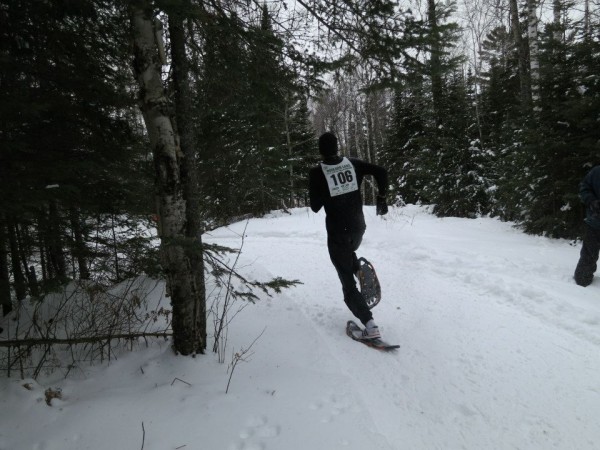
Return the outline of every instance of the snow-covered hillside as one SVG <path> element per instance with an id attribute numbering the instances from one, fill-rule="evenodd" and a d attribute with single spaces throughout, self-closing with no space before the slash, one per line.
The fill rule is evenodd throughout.
<path id="1" fill-rule="evenodd" d="M 580 248 L 565 241 L 528 236 L 497 219 L 438 219 L 419 206 L 392 209 L 385 219 L 376 216 L 373 207 L 365 207 L 368 228 L 358 254 L 373 262 L 382 285 L 383 300 L 373 311 L 385 340 L 402 345 L 396 353 L 382 353 L 350 340 L 344 333 L 346 321 L 353 318 L 342 301 L 340 285 L 327 253 L 324 215 L 298 209 L 216 230 L 205 237 L 205 241 L 238 248 L 245 227 L 245 239 L 237 269 L 247 277 L 264 280 L 278 275 L 304 283 L 244 308 L 231 322 L 225 364 L 219 364 L 214 354 L 191 358 L 173 356 L 167 343 L 125 355 L 107 367 L 92 367 L 74 377 L 31 380 L 0 379 L 0 450 L 156 449 L 215 450 L 352 450 L 513 449 L 534 450 L 561 449 L 591 450 L 600 448 L 600 279 L 586 289 L 573 284 L 572 275 Z M 227 394 L 228 366 L 234 353 L 246 350 L 252 346 L 235 368 Z M 46 387 L 62 388 L 63 398 L 47 406 L 43 398 Z"/>

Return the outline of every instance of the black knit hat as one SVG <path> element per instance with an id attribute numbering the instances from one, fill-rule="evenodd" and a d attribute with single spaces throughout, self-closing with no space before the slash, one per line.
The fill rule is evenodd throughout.
<path id="1" fill-rule="evenodd" d="M 332 156 L 338 153 L 338 144 L 337 137 L 333 133 L 329 132 L 324 132 L 319 138 L 319 151 L 321 155 L 326 156 Z"/>

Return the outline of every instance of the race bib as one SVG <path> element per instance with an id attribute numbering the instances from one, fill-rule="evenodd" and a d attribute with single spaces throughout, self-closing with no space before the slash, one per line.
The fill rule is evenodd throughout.
<path id="1" fill-rule="evenodd" d="M 358 190 L 358 186 L 356 174 L 354 167 L 345 156 L 339 164 L 329 165 L 321 163 L 321 167 L 327 181 L 331 197 L 337 196 Z"/>

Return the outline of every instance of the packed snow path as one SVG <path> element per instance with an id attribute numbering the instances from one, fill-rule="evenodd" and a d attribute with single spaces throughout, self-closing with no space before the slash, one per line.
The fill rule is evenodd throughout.
<path id="1" fill-rule="evenodd" d="M 328 257 L 323 215 L 297 209 L 294 213 L 249 222 L 243 252 L 250 255 L 254 276 L 279 275 L 305 283 L 267 302 L 273 314 L 258 311 L 256 327 L 268 326 L 259 348 L 266 346 L 265 363 L 281 368 L 285 361 L 319 373 L 309 390 L 319 394 L 313 410 L 325 421 L 332 419 L 322 409 L 337 411 L 350 410 L 348 443 L 354 448 L 366 448 L 355 443 L 357 428 L 365 427 L 370 440 L 378 439 L 378 445 L 369 448 L 412 449 L 486 448 L 559 449 L 600 448 L 600 282 L 585 289 L 575 285 L 571 276 L 580 250 L 567 242 L 525 235 L 508 224 L 490 219 L 439 219 L 414 206 L 392 211 L 384 220 L 375 216 L 373 208 L 365 208 L 368 226 L 359 254 L 374 263 L 382 285 L 383 300 L 373 311 L 387 341 L 403 345 L 396 354 L 382 354 L 350 341 L 344 334 L 344 323 L 351 317 L 342 300 L 340 285 Z M 332 430 L 324 426 L 322 435 L 304 438 L 305 447 L 290 442 L 274 448 L 335 448 L 323 444 Z M 215 243 L 234 245 L 244 223 L 213 234 Z"/>

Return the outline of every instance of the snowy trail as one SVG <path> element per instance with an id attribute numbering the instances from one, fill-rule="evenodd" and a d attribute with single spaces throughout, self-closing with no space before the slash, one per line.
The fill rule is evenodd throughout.
<path id="1" fill-rule="evenodd" d="M 386 340 L 402 345 L 396 353 L 380 353 L 346 337 L 345 322 L 353 318 L 343 303 L 340 284 L 327 252 L 324 215 L 297 208 L 290 214 L 280 213 L 215 230 L 203 240 L 237 248 L 242 242 L 240 234 L 248 225 L 237 269 L 249 279 L 267 280 L 275 276 L 300 280 L 304 283 L 245 307 L 230 324 L 224 365 L 211 353 L 194 358 L 175 356 L 166 342 L 121 355 L 108 366 L 78 367 L 67 380 L 59 373 L 39 381 L 0 379 L 0 450 L 74 450 L 135 449 L 154 450 L 176 449 L 197 450 L 461 450 L 598 450 L 600 442 L 600 279 L 584 290 L 570 279 L 580 250 L 565 241 L 528 236 L 495 219 L 438 219 L 420 207 L 392 208 L 385 221 L 375 216 L 374 207 L 365 207 L 368 228 L 358 254 L 372 261 L 382 284 L 383 300 L 373 311 Z M 256 341 L 247 359 L 235 368 L 228 394 L 229 365 L 234 354 Z M 43 392 L 47 387 L 62 388 L 63 398 L 46 405 Z M 152 301 L 168 303 L 162 283 L 154 292 Z"/>
<path id="2" fill-rule="evenodd" d="M 286 278 L 303 280 L 307 270 L 312 266 L 311 283 L 285 292 L 282 296 L 268 301 L 267 314 L 261 313 L 260 323 L 267 324 L 268 333 L 259 345 L 269 348 L 261 365 L 277 364 L 276 371 L 288 372 L 292 385 L 293 397 L 297 397 L 298 382 L 307 389 L 306 405 L 299 405 L 303 414 L 309 414 L 307 420 L 316 425 L 300 437 L 281 436 L 272 449 L 337 448 L 373 448 L 392 450 L 398 447 L 389 442 L 387 435 L 374 420 L 370 404 L 360 393 L 360 387 L 355 378 L 355 368 L 346 351 L 350 350 L 361 358 L 365 357 L 363 348 L 344 335 L 345 321 L 350 318 L 340 297 L 337 279 L 332 284 L 331 276 L 337 276 L 331 270 L 326 247 L 323 254 L 323 233 L 291 230 L 287 233 L 263 233 L 258 229 L 248 229 L 243 252 L 254 256 L 248 273 L 257 278 L 265 278 L 276 275 Z M 228 239 L 220 236 L 217 242 L 234 247 L 239 243 L 239 229 L 235 229 Z M 278 397 L 278 404 L 281 408 L 288 404 L 282 392 Z M 286 353 L 285 342 L 293 342 L 293 354 Z M 324 257 L 328 270 L 317 266 Z M 288 321 L 282 321 L 281 309 L 285 309 Z M 271 412 L 270 416 L 275 417 L 279 414 Z M 241 444 L 240 449 L 249 449 Z"/>
<path id="3" fill-rule="evenodd" d="M 342 375 L 349 394 L 359 396 L 376 434 L 384 437 L 390 448 L 465 449 L 486 448 L 576 448 L 569 436 L 578 435 L 581 441 L 593 449 L 600 434 L 588 417 L 590 411 L 600 414 L 600 388 L 594 381 L 600 370 L 600 343 L 598 293 L 596 285 L 584 293 L 569 278 L 579 250 L 563 242 L 527 236 L 499 222 L 492 224 L 499 229 L 497 239 L 491 239 L 489 219 L 482 228 L 480 220 L 443 219 L 444 225 L 455 222 L 453 236 L 439 235 L 440 219 L 409 208 L 383 222 L 366 207 L 368 229 L 358 254 L 374 263 L 382 283 L 383 299 L 374 312 L 386 340 L 403 345 L 397 354 L 382 354 L 350 341 L 342 332 L 346 320 L 352 318 L 342 301 L 339 283 L 326 251 L 323 215 L 309 216 L 296 226 L 293 216 L 267 219 L 249 225 L 246 252 L 258 257 L 253 263 L 271 273 L 290 278 L 307 278 L 311 281 L 284 294 L 304 316 L 305 332 L 313 336 L 308 344 L 319 360 L 330 358 Z M 267 221 L 276 219 L 283 232 L 274 234 Z"/>

